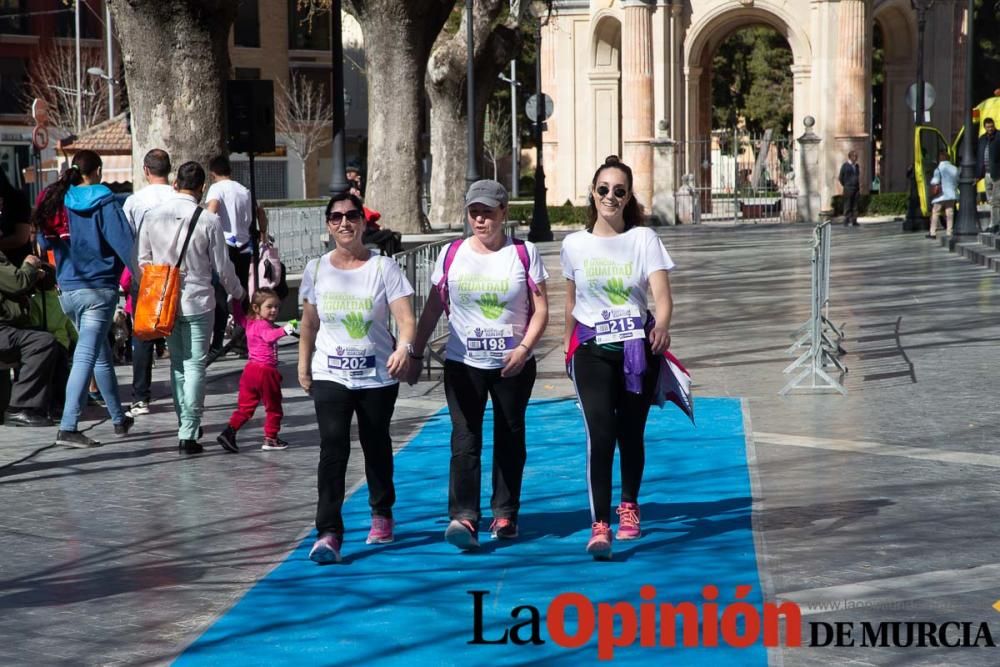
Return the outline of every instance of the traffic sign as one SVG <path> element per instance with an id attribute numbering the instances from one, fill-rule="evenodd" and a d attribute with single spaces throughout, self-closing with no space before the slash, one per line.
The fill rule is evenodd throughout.
<path id="1" fill-rule="evenodd" d="M 933 86 L 929 82 L 924 82 L 924 104 L 923 106 L 925 111 L 932 109 L 936 98 L 936 92 Z M 909 109 L 915 112 L 916 110 L 918 94 L 918 83 L 913 83 L 908 89 L 906 95 L 906 102 Z"/>
<path id="2" fill-rule="evenodd" d="M 539 122 L 537 117 L 539 108 L 538 99 L 538 93 L 529 97 L 525 106 L 525 113 L 532 122 Z M 542 93 L 544 104 L 542 121 L 546 120 L 552 116 L 553 110 L 553 101 L 551 97 Z"/>
<path id="3" fill-rule="evenodd" d="M 48 124 L 49 117 L 48 112 L 48 105 L 46 101 L 39 98 L 34 98 L 32 105 L 32 116 L 36 123 L 36 125 L 44 127 Z"/>
<path id="4" fill-rule="evenodd" d="M 49 138 L 47 129 L 40 125 L 34 127 L 32 134 L 32 143 L 35 148 L 40 151 L 45 149 L 48 146 Z"/>

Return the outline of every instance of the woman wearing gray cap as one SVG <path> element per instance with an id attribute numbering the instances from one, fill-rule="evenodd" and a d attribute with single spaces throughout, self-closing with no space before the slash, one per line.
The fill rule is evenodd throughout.
<path id="1" fill-rule="evenodd" d="M 482 429 L 487 397 L 491 397 L 495 407 L 493 456 L 492 537 L 500 539 L 516 538 L 521 485 L 526 456 L 524 416 L 536 376 L 533 346 L 540 340 L 548 320 L 548 307 L 545 285 L 548 275 L 534 245 L 504 236 L 508 199 L 506 189 L 497 181 L 481 180 L 471 185 L 465 199 L 471 238 L 453 241 L 439 256 L 431 279 L 435 287 L 422 313 L 413 347 L 423 351 L 442 312 L 448 313 L 449 329 L 444 376 L 446 395 L 452 422 L 449 504 L 450 523 L 445 534 L 446 540 L 464 551 L 479 547 Z M 410 384 L 419 378 L 420 364 L 410 365 Z"/>

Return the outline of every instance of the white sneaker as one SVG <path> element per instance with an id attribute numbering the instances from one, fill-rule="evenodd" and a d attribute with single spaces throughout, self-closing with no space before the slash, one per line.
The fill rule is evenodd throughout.
<path id="1" fill-rule="evenodd" d="M 144 415 L 150 413 L 148 402 L 144 401 L 139 401 L 132 403 L 129 411 L 133 416 L 138 415 Z"/>

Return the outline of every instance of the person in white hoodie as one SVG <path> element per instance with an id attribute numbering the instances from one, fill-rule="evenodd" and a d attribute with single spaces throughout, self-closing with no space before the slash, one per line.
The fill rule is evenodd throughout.
<path id="1" fill-rule="evenodd" d="M 187 454 L 201 453 L 202 447 L 198 442 L 205 395 L 205 370 L 216 300 L 212 279 L 213 271 L 218 275 L 222 286 L 231 299 L 243 299 L 245 294 L 229 258 L 222 227 L 218 216 L 199 207 L 205 184 L 205 171 L 197 162 L 186 162 L 177 171 L 173 197 L 148 213 L 140 231 L 138 261 L 140 267 L 151 264 L 174 264 L 178 260 L 192 221 L 196 222 L 181 264 L 181 295 L 178 316 L 173 330 L 168 337 L 170 352 L 173 400 L 179 423 L 178 437 L 180 450 Z"/>
<path id="2" fill-rule="evenodd" d="M 143 174 L 148 184 L 127 198 L 123 206 L 124 213 L 135 231 L 137 236 L 146 216 L 150 211 L 174 196 L 174 190 L 168 181 L 171 165 L 168 153 L 161 149 L 152 149 L 145 156 L 143 162 Z M 151 377 L 155 342 L 142 340 L 133 335 L 132 342 L 132 358 L 133 372 L 132 389 L 133 399 L 129 410 L 132 415 L 148 414 L 151 397 Z M 129 287 L 133 303 L 137 299 L 140 276 L 132 274 Z M 132 270 L 138 265 L 133 261 Z"/>

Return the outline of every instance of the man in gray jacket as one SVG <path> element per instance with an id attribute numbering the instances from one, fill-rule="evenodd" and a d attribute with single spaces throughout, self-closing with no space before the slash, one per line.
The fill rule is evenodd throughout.
<path id="1" fill-rule="evenodd" d="M 848 159 L 842 166 L 837 178 L 843 189 L 843 208 L 844 226 L 858 226 L 857 218 L 860 187 L 860 168 L 857 161 L 858 157 L 857 152 L 852 150 L 848 154 Z"/>
<path id="2" fill-rule="evenodd" d="M 231 299 L 242 299 L 245 294 L 230 259 L 219 216 L 199 208 L 205 181 L 205 171 L 197 162 L 187 162 L 178 169 L 174 187 L 176 194 L 170 199 L 147 213 L 139 238 L 138 262 L 140 267 L 151 264 L 175 264 L 178 260 L 191 223 L 197 213 L 197 221 L 181 264 L 181 296 L 177 321 L 168 339 L 170 354 L 173 399 L 179 422 L 179 449 L 186 454 L 200 453 L 202 448 L 198 441 L 205 396 L 205 370 L 216 300 L 212 279 L 213 270 L 219 277 L 223 288 Z"/>

